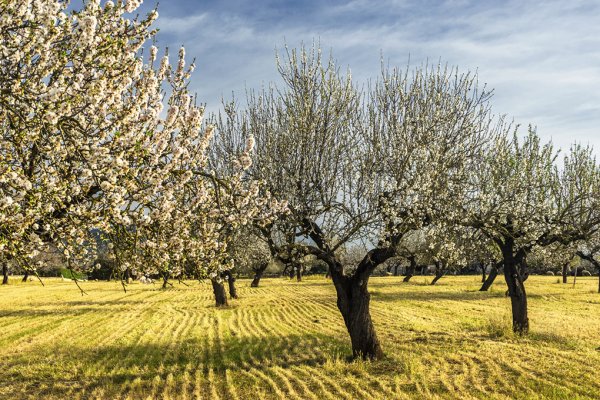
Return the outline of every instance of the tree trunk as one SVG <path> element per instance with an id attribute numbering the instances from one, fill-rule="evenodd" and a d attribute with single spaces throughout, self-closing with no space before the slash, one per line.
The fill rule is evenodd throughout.
<path id="1" fill-rule="evenodd" d="M 222 279 L 218 281 L 215 277 L 214 279 L 211 279 L 212 286 L 216 304 L 217 307 L 223 306 L 227 306 L 228 305 L 227 298 L 224 285 L 223 284 Z"/>
<path id="2" fill-rule="evenodd" d="M 408 257 L 408 259 L 410 261 L 410 265 L 407 270 L 405 278 L 404 277 L 403 282 L 409 282 L 412 277 L 414 276 L 416 269 L 417 263 L 416 265 L 416 260 L 414 256 Z"/>
<path id="3" fill-rule="evenodd" d="M 431 283 L 431 285 L 435 285 L 439 279 L 440 279 L 444 276 L 444 272 L 442 271 L 438 272 L 436 272 L 436 274 L 434 278 Z"/>
<path id="4" fill-rule="evenodd" d="M 295 268 L 296 272 L 296 277 L 298 282 L 301 282 L 302 280 L 302 271 L 300 266 L 296 266 Z"/>
<path id="5" fill-rule="evenodd" d="M 4 285 L 8 284 L 9 275 L 8 274 L 8 266 L 6 262 L 4 262 L 2 267 L 3 279 L 2 284 Z"/>
<path id="6" fill-rule="evenodd" d="M 523 277 L 513 254 L 514 247 L 513 238 L 506 238 L 502 249 L 504 264 L 504 275 L 508 288 L 508 292 L 511 302 L 513 325 L 513 331 L 519 334 L 523 334 L 527 333 L 529 329 L 529 325 L 527 309 L 527 300 L 525 288 L 523 282 Z"/>
<path id="7" fill-rule="evenodd" d="M 394 269 L 394 276 L 398 276 L 398 270 L 400 266 L 399 264 L 395 264 Z"/>
<path id="8" fill-rule="evenodd" d="M 250 286 L 253 287 L 258 287 L 261 278 L 268 265 L 268 263 L 264 263 L 259 266 L 259 268 L 255 269 L 255 274 Z"/>
<path id="9" fill-rule="evenodd" d="M 227 270 L 228 271 L 223 272 L 223 277 L 226 277 L 228 284 L 230 298 L 235 299 L 239 298 L 238 297 L 237 292 L 235 285 L 235 279 L 231 271 Z"/>
<path id="10" fill-rule="evenodd" d="M 29 271 L 27 270 L 25 270 L 24 275 L 22 279 L 22 282 L 27 282 L 29 277 Z"/>
<path id="11" fill-rule="evenodd" d="M 570 262 L 566 262 L 568 263 L 563 264 L 562 271 L 562 283 L 565 284 L 568 282 L 568 269 Z"/>
<path id="12" fill-rule="evenodd" d="M 486 282 L 486 268 L 485 263 L 481 263 L 482 277 L 482 284 Z"/>
<path id="13" fill-rule="evenodd" d="M 444 269 L 442 267 L 441 262 L 437 261 L 435 263 L 435 275 L 431 283 L 431 285 L 435 285 L 440 278 L 442 278 L 445 273 Z"/>
<path id="14" fill-rule="evenodd" d="M 482 285 L 479 291 L 488 291 L 488 290 L 491 286 L 495 280 L 497 276 L 499 271 L 498 270 L 499 266 L 498 265 L 502 263 L 498 263 L 493 265 L 492 266 L 490 272 L 487 277 L 485 282 Z"/>
<path id="15" fill-rule="evenodd" d="M 372 359 L 380 358 L 383 354 L 381 347 L 372 322 L 369 306 L 370 302 L 370 295 L 367 288 L 368 281 L 368 277 L 362 277 L 357 276 L 350 278 L 335 272 L 331 274 L 336 288 L 337 296 L 337 304 L 343 318 L 351 339 L 353 358 Z"/>

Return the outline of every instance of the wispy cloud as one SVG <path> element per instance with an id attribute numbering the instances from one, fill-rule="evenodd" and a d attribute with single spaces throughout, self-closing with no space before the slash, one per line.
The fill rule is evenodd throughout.
<path id="1" fill-rule="evenodd" d="M 340 64 L 351 66 L 355 79 L 364 80 L 378 76 L 381 52 L 390 64 L 405 65 L 410 55 L 413 64 L 441 60 L 465 70 L 478 70 L 480 80 L 495 88 L 494 107 L 497 113 L 507 114 L 520 123 L 537 125 L 541 135 L 564 148 L 574 141 L 594 144 L 597 152 L 600 148 L 600 56 L 600 3 L 594 0 L 551 1 L 435 0 L 361 0 L 324 2 L 313 0 L 300 2 L 292 1 L 258 0 L 251 2 L 239 0 L 207 1 L 171 0 L 159 8 L 160 44 L 174 46 L 185 43 L 189 56 L 196 57 L 199 70 L 194 79 L 194 86 L 212 110 L 216 109 L 222 95 L 229 96 L 232 90 L 242 97 L 245 86 L 252 87 L 277 79 L 273 49 L 282 47 L 285 40 L 291 47 L 318 38 L 325 49 L 332 49 Z"/>

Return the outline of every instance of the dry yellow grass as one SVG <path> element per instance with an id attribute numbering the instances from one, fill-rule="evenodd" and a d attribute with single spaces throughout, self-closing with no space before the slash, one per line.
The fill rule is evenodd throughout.
<path id="1" fill-rule="evenodd" d="M 132 284 L 125 295 L 118 283 L 84 282 L 88 295 L 82 297 L 73 283 L 46 279 L 47 288 L 33 282 L 0 287 L 0 348 L 0 398 L 85 398 L 330 399 L 475 398 L 520 399 L 552 398 L 575 399 L 600 398 L 600 294 L 594 292 L 597 278 L 580 278 L 576 286 L 558 284 L 556 277 L 532 277 L 526 282 L 530 297 L 531 335 L 521 339 L 510 334 L 509 301 L 504 296 L 504 283 L 499 280 L 489 293 L 479 293 L 477 277 L 444 277 L 436 287 L 425 285 L 431 278 L 417 277 L 408 285 L 393 277 L 371 279 L 372 315 L 387 358 L 374 362 L 346 362 L 346 356 L 350 354 L 349 339 L 336 306 L 333 285 L 320 276 L 298 283 L 282 279 L 264 279 L 258 289 L 248 288 L 249 281 L 238 280 L 240 298 L 225 309 L 214 308 L 209 285 L 193 282 L 164 291 L 153 285 Z"/>

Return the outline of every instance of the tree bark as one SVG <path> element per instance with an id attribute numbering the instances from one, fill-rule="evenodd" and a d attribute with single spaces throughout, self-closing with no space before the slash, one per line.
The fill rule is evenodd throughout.
<path id="1" fill-rule="evenodd" d="M 479 291 L 488 291 L 488 290 L 491 286 L 495 280 L 499 272 L 498 269 L 501 264 L 501 262 L 493 265 L 492 266 L 490 272 L 487 277 L 485 282 L 482 285 Z"/>
<path id="2" fill-rule="evenodd" d="M 439 279 L 440 279 L 444 276 L 445 272 L 445 271 L 442 267 L 440 262 L 436 260 L 435 264 L 436 268 L 435 272 L 435 276 L 432 281 L 431 284 L 431 285 L 435 285 Z"/>
<path id="3" fill-rule="evenodd" d="M 397 262 L 394 266 L 394 276 L 398 276 L 398 270 L 400 266 Z"/>
<path id="4" fill-rule="evenodd" d="M 4 262 L 2 267 L 3 279 L 2 284 L 4 285 L 8 284 L 9 275 L 8 274 L 8 266 L 6 262 Z"/>
<path id="5" fill-rule="evenodd" d="M 522 275 L 517 261 L 514 256 L 514 239 L 511 237 L 505 238 L 505 242 L 502 247 L 502 251 L 504 264 L 504 275 L 508 287 L 508 291 L 511 301 L 513 324 L 513 331 L 519 334 L 523 334 L 527 333 L 529 329 L 529 325 L 527 309 L 527 298 Z"/>
<path id="6" fill-rule="evenodd" d="M 300 282 L 302 281 L 302 271 L 300 266 L 299 265 L 295 267 L 297 281 Z"/>
<path id="7" fill-rule="evenodd" d="M 562 283 L 565 284 L 567 283 L 568 279 L 568 267 L 570 263 L 571 262 L 565 262 L 567 263 L 563 264 L 562 271 Z"/>
<path id="8" fill-rule="evenodd" d="M 22 279 L 22 282 L 27 282 L 29 277 L 29 272 L 30 271 L 26 270 L 24 271 L 24 275 Z"/>
<path id="9" fill-rule="evenodd" d="M 223 306 L 227 306 L 228 305 L 227 298 L 225 290 L 225 288 L 222 281 L 218 281 L 215 277 L 214 279 L 211 279 L 211 280 L 213 291 L 215 298 L 215 302 L 217 307 Z"/>
<path id="10" fill-rule="evenodd" d="M 368 276 L 359 276 L 347 277 L 335 272 L 332 275 L 337 294 L 337 304 L 343 318 L 351 339 L 353 358 L 372 359 L 380 358 L 383 354 L 382 350 L 373 325 L 369 309 L 370 301 L 370 295 L 367 288 L 368 280 Z"/>
<path id="11" fill-rule="evenodd" d="M 228 271 L 223 272 L 223 277 L 226 277 L 228 284 L 230 298 L 235 299 L 239 298 L 238 297 L 237 292 L 235 285 L 235 279 L 231 271 L 227 270 Z"/>
<path id="12" fill-rule="evenodd" d="M 416 260 L 414 256 L 409 256 L 411 257 L 407 257 L 410 262 L 410 265 L 407 270 L 405 278 L 404 277 L 403 282 L 409 282 L 412 277 L 414 276 L 416 269 L 417 265 Z"/>
<path id="13" fill-rule="evenodd" d="M 255 274 L 250 286 L 253 287 L 258 287 L 261 278 L 268 265 L 269 264 L 265 262 L 265 263 L 260 265 L 259 268 L 255 269 Z"/>
<path id="14" fill-rule="evenodd" d="M 481 263 L 482 277 L 482 284 L 486 282 L 486 268 L 485 263 Z"/>

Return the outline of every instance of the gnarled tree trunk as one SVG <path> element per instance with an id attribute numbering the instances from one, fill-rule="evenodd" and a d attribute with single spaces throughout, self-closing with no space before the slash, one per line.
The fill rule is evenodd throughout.
<path id="1" fill-rule="evenodd" d="M 227 298 L 224 285 L 222 280 L 215 278 L 211 279 L 211 280 L 215 301 L 217 307 L 223 306 L 227 306 L 228 305 Z"/>
<path id="2" fill-rule="evenodd" d="M 250 286 L 253 287 L 258 287 L 261 278 L 268 265 L 268 263 L 266 262 L 262 264 L 256 269 L 254 269 L 255 273 L 255 274 Z"/>
<path id="3" fill-rule="evenodd" d="M 368 277 L 355 276 L 351 277 L 342 276 L 338 273 L 331 273 L 337 293 L 337 304 L 343 318 L 351 339 L 353 358 L 372 359 L 381 357 L 383 353 L 372 322 L 369 306 L 370 304 L 370 295 L 367 287 L 368 281 Z"/>
<path id="4" fill-rule="evenodd" d="M 410 265 L 407 269 L 405 279 L 404 277 L 403 282 L 409 282 L 412 277 L 414 276 L 416 269 L 417 265 L 415 256 L 411 256 L 406 258 L 410 261 Z"/>
<path id="5" fill-rule="evenodd" d="M 508 293 L 511 300 L 511 304 L 513 323 L 513 331 L 519 334 L 523 334 L 527 333 L 529 329 L 529 325 L 527 309 L 527 300 L 523 277 L 521 273 L 521 269 L 517 264 L 513 252 L 514 247 L 513 238 L 505 238 L 505 242 L 502 248 L 504 267 L 504 274 L 508 289 Z"/>
<path id="6" fill-rule="evenodd" d="M 228 271 L 223 272 L 222 276 L 227 279 L 230 297 L 230 298 L 235 299 L 239 298 L 238 297 L 237 292 L 235 285 L 235 279 L 231 271 L 227 270 Z"/>

